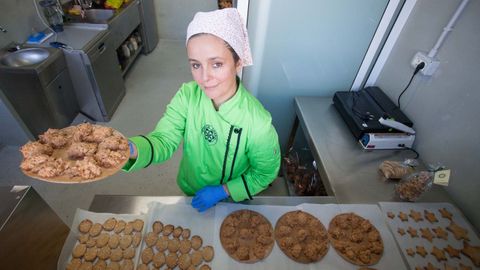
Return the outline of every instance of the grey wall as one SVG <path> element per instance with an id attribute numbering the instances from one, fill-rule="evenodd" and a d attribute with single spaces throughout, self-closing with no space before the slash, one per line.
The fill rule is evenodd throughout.
<path id="1" fill-rule="evenodd" d="M 407 91 L 402 97 L 402 109 L 414 123 L 417 134 L 415 146 L 425 163 L 442 163 L 453 170 L 448 191 L 476 228 L 480 228 L 480 213 L 477 208 L 480 203 L 480 175 L 478 169 L 480 162 L 480 122 L 477 118 L 480 114 L 480 1 L 470 1 L 457 23 L 438 53 L 437 57 L 441 63 L 439 69 L 432 77 L 417 76 Z M 389 57 L 376 83 L 395 101 L 408 81 L 413 71 L 409 63 L 416 51 L 429 51 L 461 1 L 457 0 L 434 1 L 420 0 L 416 4 Z"/>
<path id="2" fill-rule="evenodd" d="M 34 140 L 33 136 L 24 125 L 22 121 L 17 121 L 18 117 L 13 109 L 10 109 L 11 105 L 7 103 L 7 99 L 3 95 L 0 89 L 0 125 L 1 129 L 0 134 L 0 145 L 12 145 L 19 146 L 25 144 L 29 140 Z"/>
<path id="3" fill-rule="evenodd" d="M 180 40 L 185 39 L 187 27 L 189 23 L 193 18 L 194 14 L 199 11 L 211 11 L 217 9 L 217 0 L 200 0 L 202 1 L 194 0 L 155 0 L 155 7 L 156 11 L 159 36 L 162 39 L 167 39 Z"/>

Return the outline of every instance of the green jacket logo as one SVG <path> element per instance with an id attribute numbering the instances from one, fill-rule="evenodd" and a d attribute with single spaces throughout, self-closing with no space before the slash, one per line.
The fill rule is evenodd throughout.
<path id="1" fill-rule="evenodd" d="M 213 127 L 207 124 L 202 127 L 202 130 L 201 130 L 205 140 L 211 145 L 213 145 L 217 143 L 218 137 L 217 133 Z"/>

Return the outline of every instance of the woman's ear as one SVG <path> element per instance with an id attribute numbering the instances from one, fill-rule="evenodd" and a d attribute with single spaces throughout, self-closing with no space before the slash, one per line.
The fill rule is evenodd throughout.
<path id="1" fill-rule="evenodd" d="M 236 65 L 236 69 L 237 73 L 241 71 L 243 66 L 243 63 L 241 59 L 237 61 Z"/>

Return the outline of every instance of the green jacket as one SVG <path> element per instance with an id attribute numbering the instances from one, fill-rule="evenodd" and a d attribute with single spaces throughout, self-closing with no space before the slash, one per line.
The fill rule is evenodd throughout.
<path id="1" fill-rule="evenodd" d="M 170 158 L 176 150 L 183 139 L 183 154 L 177 178 L 177 183 L 184 193 L 190 196 L 195 194 L 198 190 L 208 185 L 215 185 L 226 184 L 233 200 L 238 201 L 249 199 L 254 195 L 267 188 L 270 183 L 276 178 L 280 165 L 280 151 L 277 133 L 271 123 L 271 115 L 265 110 L 260 102 L 247 91 L 240 82 L 236 94 L 216 111 L 211 100 L 204 93 L 195 81 L 183 84 L 167 107 L 166 111 L 154 130 L 146 136 L 137 136 L 129 138 L 137 147 L 138 155 L 137 160 L 130 160 L 123 168 L 129 172 L 146 167 L 152 163 L 160 163 Z"/>

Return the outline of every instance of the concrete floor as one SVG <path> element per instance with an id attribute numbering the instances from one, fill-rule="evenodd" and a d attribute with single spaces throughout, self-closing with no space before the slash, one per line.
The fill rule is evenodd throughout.
<path id="1" fill-rule="evenodd" d="M 69 227 L 72 222 L 76 208 L 88 209 L 95 194 L 137 195 L 156 196 L 172 196 L 183 195 L 182 191 L 176 186 L 176 177 L 181 155 L 181 147 L 172 158 L 163 164 L 157 165 L 132 173 L 121 172 L 101 181 L 84 184 L 54 184 L 33 179 L 23 175 L 19 168 L 22 157 L 17 147 L 6 146 L 0 149 L 0 185 L 31 185 Z M 125 78 L 127 93 L 110 122 L 102 123 L 118 130 L 128 137 L 147 133 L 153 129 L 163 113 L 167 105 L 182 83 L 192 80 L 186 56 L 184 41 L 168 40 L 160 40 L 156 49 L 147 56 L 140 56 Z M 286 187 L 282 178 L 277 178 L 271 187 L 262 193 L 262 195 L 278 196 L 287 195 Z"/>

